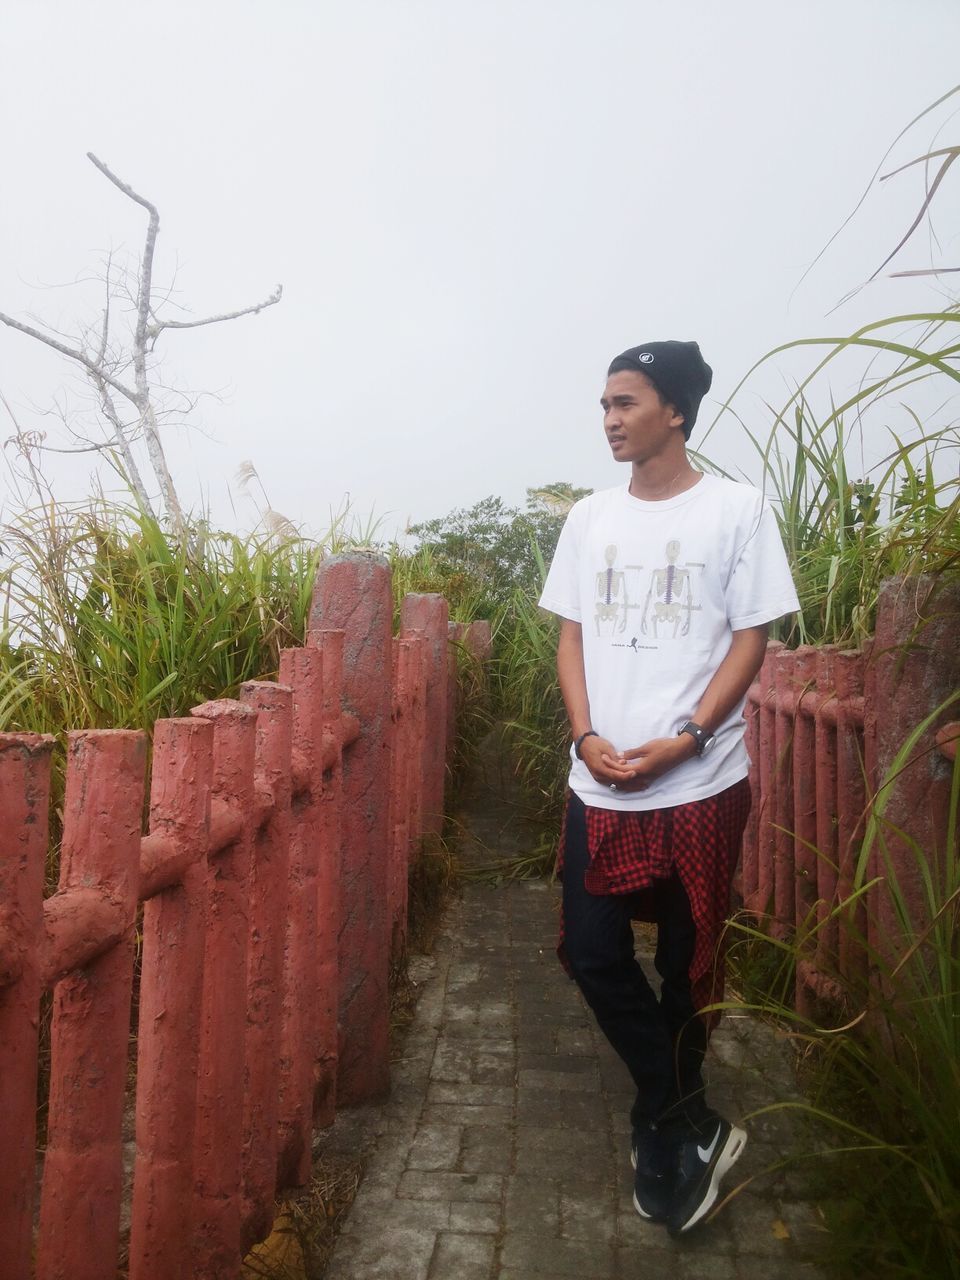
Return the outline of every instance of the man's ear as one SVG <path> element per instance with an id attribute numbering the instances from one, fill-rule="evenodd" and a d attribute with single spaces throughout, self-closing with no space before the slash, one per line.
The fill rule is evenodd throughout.
<path id="1" fill-rule="evenodd" d="M 685 422 L 685 415 L 677 410 L 676 407 L 671 405 L 672 412 L 671 421 L 671 427 L 680 427 L 682 428 Z"/>

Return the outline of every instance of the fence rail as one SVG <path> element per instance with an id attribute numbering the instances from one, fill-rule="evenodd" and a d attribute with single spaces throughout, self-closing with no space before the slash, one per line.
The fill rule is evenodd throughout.
<path id="1" fill-rule="evenodd" d="M 834 646 L 787 648 L 771 641 L 759 678 L 749 690 L 745 712 L 754 804 L 744 839 L 740 886 L 744 907 L 763 921 L 774 937 L 806 940 L 797 975 L 796 1007 L 807 1013 L 817 997 L 839 1000 L 842 984 L 868 975 L 878 956 L 897 952 L 927 924 L 917 847 L 933 858 L 957 855 L 945 849 L 952 768 L 960 726 L 946 704 L 960 686 L 957 640 L 960 594 L 929 579 L 889 580 L 882 589 L 875 636 L 862 650 L 846 651 Z M 885 819 L 882 841 L 876 841 L 865 866 L 860 866 L 867 816 L 877 796 Z M 899 757 L 908 738 L 928 716 L 932 720 L 905 759 Z M 889 885 L 895 879 L 913 926 L 900 918 Z"/>
<path id="2" fill-rule="evenodd" d="M 353 556 L 323 562 L 315 589 L 308 645 L 281 654 L 279 682 L 247 682 L 236 700 L 216 700 L 155 726 L 149 788 L 149 831 L 141 835 L 148 741 L 140 732 L 80 730 L 69 734 L 59 886 L 43 901 L 53 737 L 0 734 L 0 1106 L 4 1138 L 0 1172 L 0 1275 L 6 1280 L 113 1280 L 117 1272 L 124 1176 L 124 1130 L 138 909 L 142 908 L 129 1268 L 132 1280 L 234 1275 L 247 1248 L 269 1231 L 276 1189 L 309 1179 L 313 1126 L 330 1124 L 336 1103 L 378 1096 L 389 1087 L 387 984 L 391 954 L 405 943 L 407 866 L 421 833 L 442 817 L 447 711 L 444 703 L 430 715 L 431 698 L 448 688 L 446 603 L 437 595 L 411 598 L 400 635 L 392 639 L 389 569 L 378 558 Z M 39 1013 L 43 991 L 52 991 L 51 1072 L 37 1226 L 35 1210 Z M 484 624 L 475 624 L 474 643 L 482 647 Z"/>

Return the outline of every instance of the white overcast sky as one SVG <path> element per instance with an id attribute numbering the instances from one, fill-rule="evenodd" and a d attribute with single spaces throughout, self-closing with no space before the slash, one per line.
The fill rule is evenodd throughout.
<path id="1" fill-rule="evenodd" d="M 937 295 L 928 281 L 881 281 L 826 318 L 841 296 L 871 273 L 904 232 L 924 193 L 921 168 L 879 188 L 798 289 L 801 274 L 855 205 L 886 148 L 912 117 L 960 80 L 960 4 L 955 0 L 675 0 L 273 0 L 166 0 L 161 4 L 127 0 L 2 0 L 0 22 L 1 192 L 0 311 L 41 317 L 67 331 L 95 313 L 99 291 L 70 281 L 94 274 L 105 250 L 138 252 L 144 216 L 84 158 L 92 150 L 161 210 L 158 279 L 176 278 L 177 301 L 196 317 L 251 304 L 283 282 L 284 301 L 255 318 L 163 338 L 164 377 L 183 390 L 206 391 L 186 427 L 167 428 L 172 467 L 185 499 L 230 527 L 250 528 L 257 514 L 233 478 L 242 461 L 252 460 L 274 508 L 316 532 L 347 493 L 357 513 L 377 512 L 391 528 L 496 494 L 520 503 L 527 487 L 560 480 L 600 488 L 622 478 L 602 439 L 598 403 L 608 360 L 626 346 L 658 338 L 697 338 L 716 375 L 702 424 L 768 348 L 796 337 L 847 332 L 872 318 L 931 306 Z M 47 430 L 49 443 L 69 443 L 56 419 L 39 413 L 57 400 L 82 408 L 82 386 L 59 357 L 0 327 L 0 388 L 26 427 Z M 920 234 L 897 266 L 960 265 L 960 165 L 937 197 L 938 249 Z M 777 362 L 738 403 L 757 432 L 767 423 L 762 403 L 810 363 L 807 356 Z M 887 167 L 960 135 L 950 103 L 899 144 Z M 751 451 L 732 422 L 709 441 L 716 460 L 755 473 Z M 90 490 L 90 456 L 48 462 L 63 498 Z M 866 452 L 882 453 L 883 422 Z"/>

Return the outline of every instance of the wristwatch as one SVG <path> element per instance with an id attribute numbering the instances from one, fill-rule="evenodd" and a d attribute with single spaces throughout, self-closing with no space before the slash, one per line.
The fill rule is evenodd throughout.
<path id="1" fill-rule="evenodd" d="M 716 736 L 693 721 L 686 721 L 678 731 L 678 736 L 687 733 L 692 736 L 696 744 L 697 756 L 702 757 L 716 744 Z"/>

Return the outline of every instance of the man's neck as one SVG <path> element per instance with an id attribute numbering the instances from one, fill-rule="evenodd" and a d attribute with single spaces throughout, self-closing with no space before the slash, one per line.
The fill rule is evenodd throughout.
<path id="1" fill-rule="evenodd" d="M 699 481 L 701 473 L 695 470 L 689 461 L 686 452 L 682 451 L 678 456 L 653 458 L 644 463 L 633 463 L 629 491 L 632 496 L 645 501 L 662 501 L 674 497 L 692 487 Z"/>

